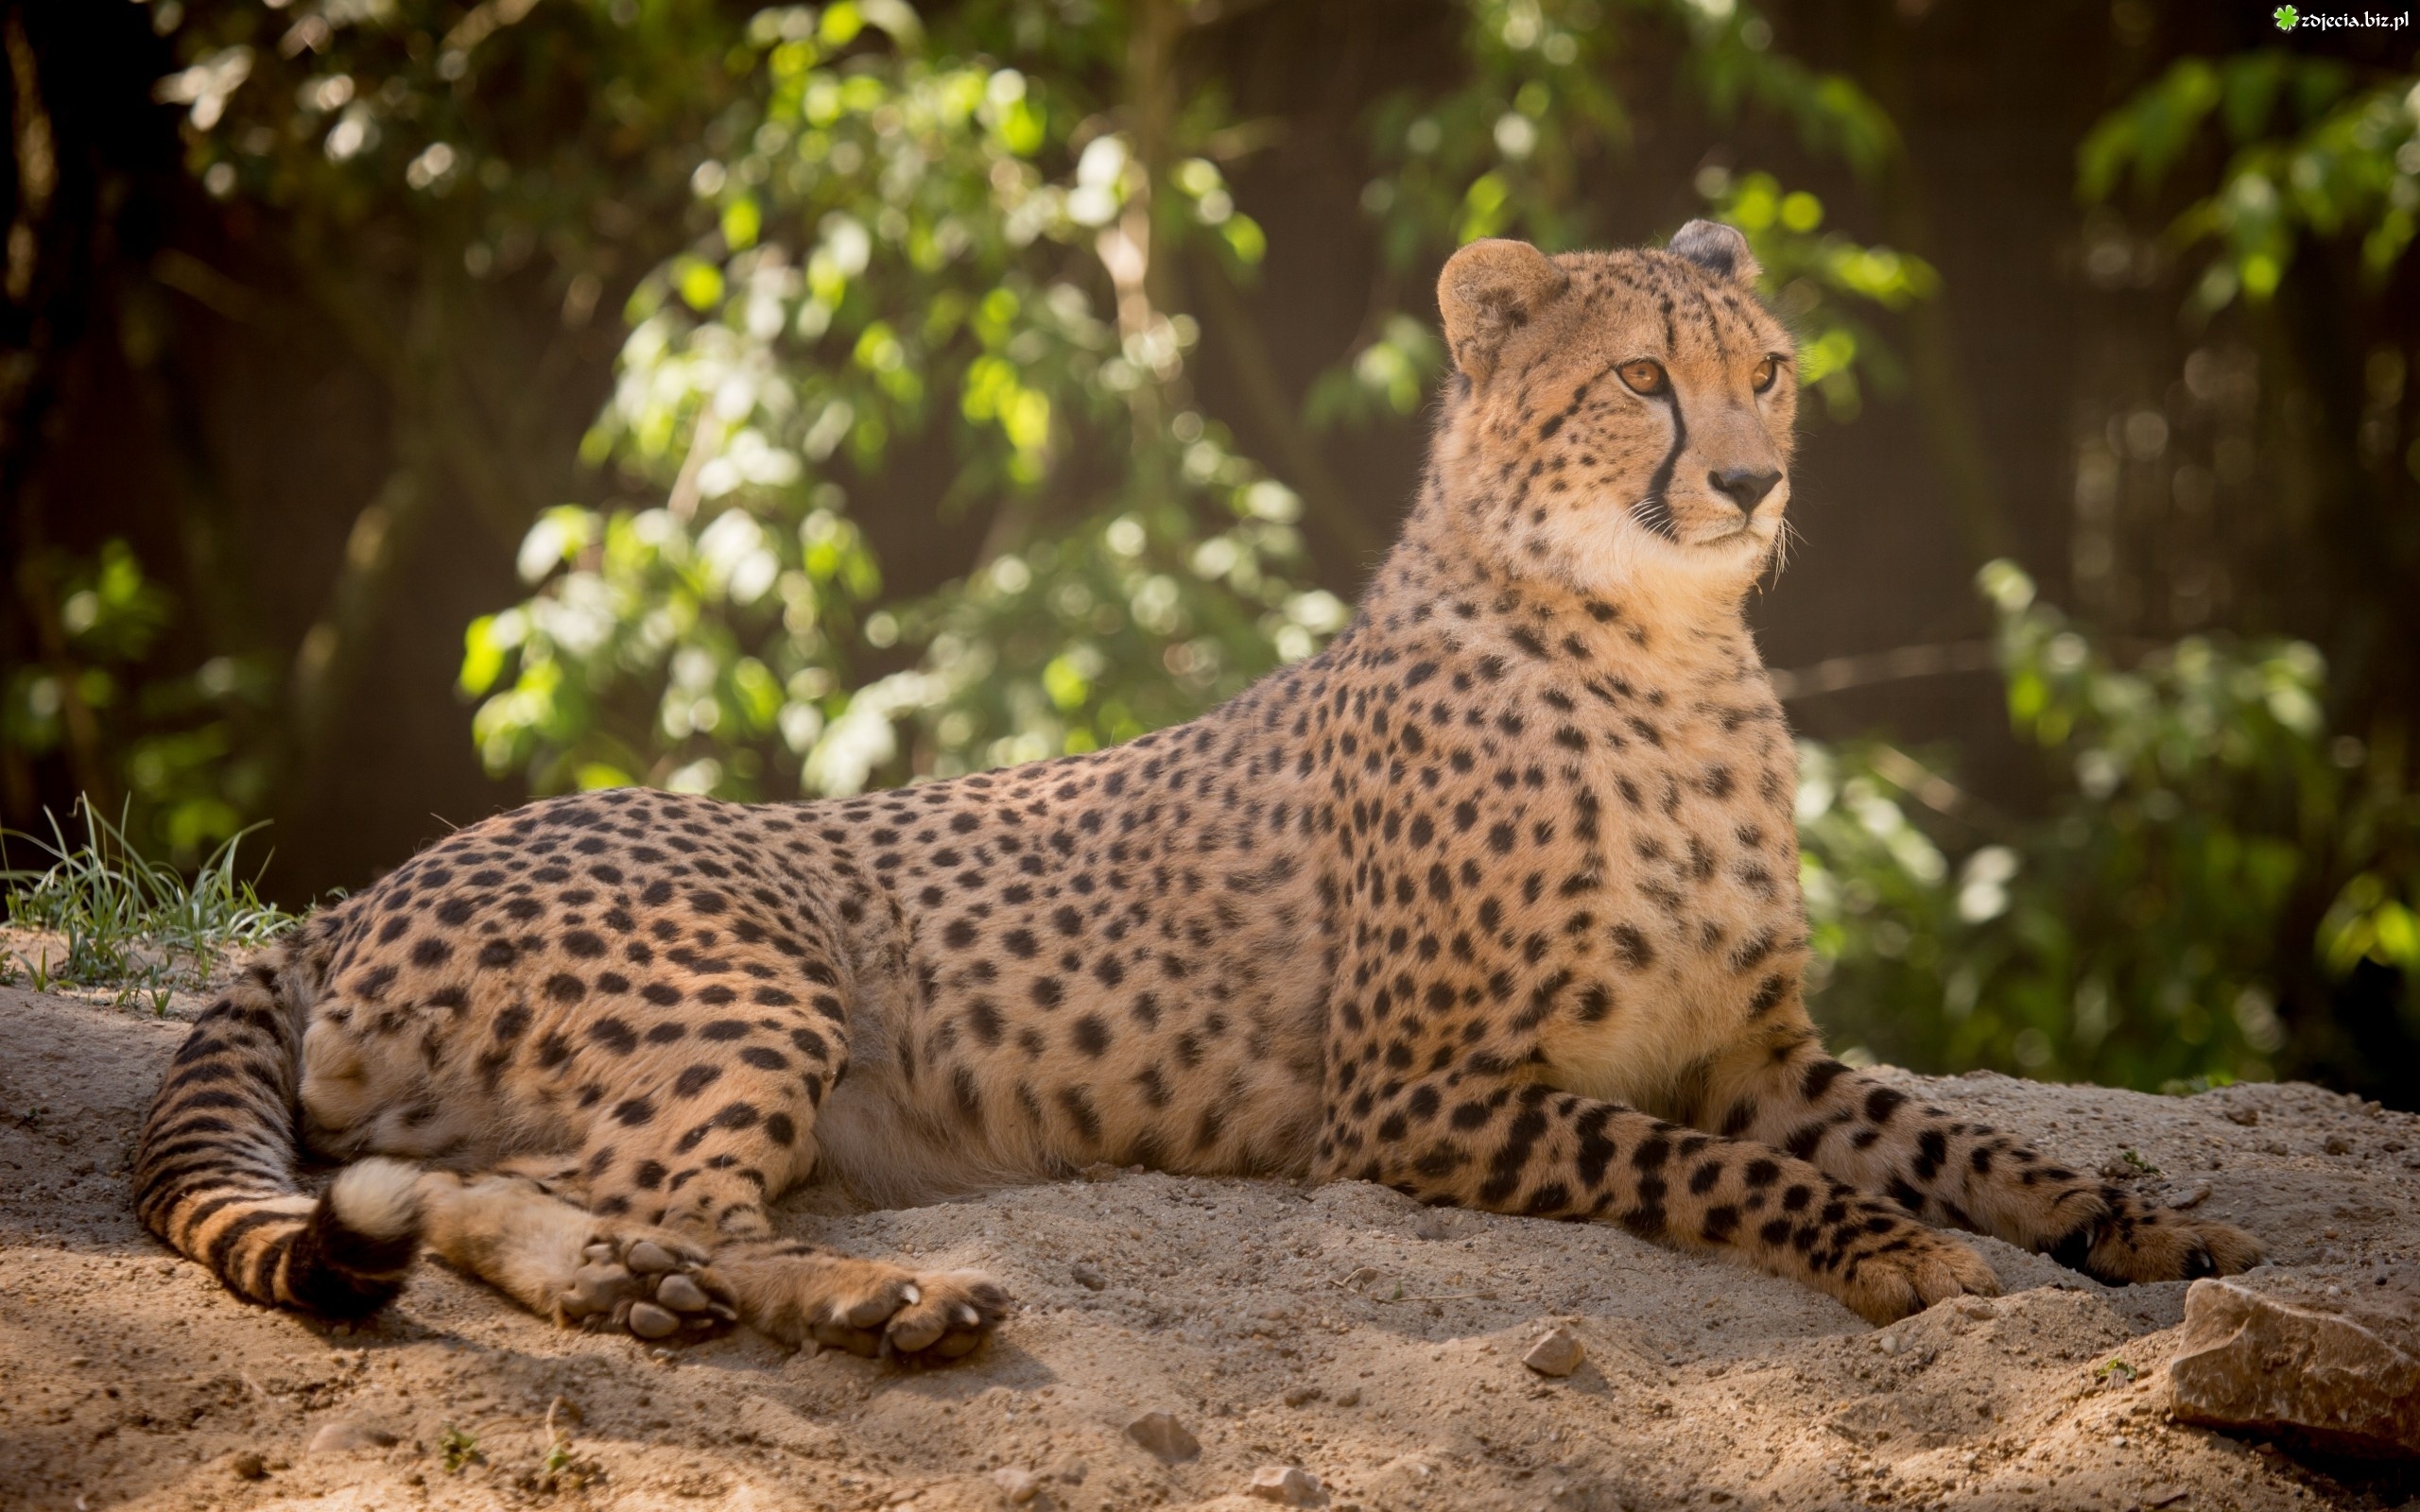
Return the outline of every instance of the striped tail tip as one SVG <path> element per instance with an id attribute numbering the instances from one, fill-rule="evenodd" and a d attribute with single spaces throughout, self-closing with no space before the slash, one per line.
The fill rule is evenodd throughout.
<path id="1" fill-rule="evenodd" d="M 285 1269 L 284 1300 L 335 1320 L 365 1317 L 381 1310 L 400 1293 L 420 1245 L 420 1208 L 415 1188 L 420 1172 L 404 1162 L 373 1158 L 350 1166 L 331 1184 L 293 1240 Z"/>

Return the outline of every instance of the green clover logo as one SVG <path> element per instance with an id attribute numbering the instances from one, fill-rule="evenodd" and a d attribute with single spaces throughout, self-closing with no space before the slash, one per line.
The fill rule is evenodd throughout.
<path id="1" fill-rule="evenodd" d="M 2272 14 L 2278 29 L 2282 31 L 2290 31 L 2296 27 L 2300 19 L 2298 10 L 2293 5 L 2279 6 Z"/>

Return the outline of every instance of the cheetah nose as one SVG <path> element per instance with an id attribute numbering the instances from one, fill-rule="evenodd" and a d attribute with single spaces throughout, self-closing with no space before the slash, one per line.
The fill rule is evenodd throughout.
<path id="1" fill-rule="evenodd" d="M 1752 513 L 1780 480 L 1782 475 L 1779 471 L 1740 468 L 1708 472 L 1708 484 L 1714 490 L 1732 499 L 1743 513 Z"/>

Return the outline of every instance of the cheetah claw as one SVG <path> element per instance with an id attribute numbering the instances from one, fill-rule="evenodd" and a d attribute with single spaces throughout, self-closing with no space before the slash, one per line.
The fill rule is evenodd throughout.
<path id="1" fill-rule="evenodd" d="M 680 1246 L 650 1238 L 620 1239 L 601 1235 L 583 1248 L 583 1262 L 557 1300 L 559 1320 L 583 1328 L 621 1330 L 644 1340 L 662 1340 L 683 1332 L 696 1336 L 737 1320 L 729 1294 L 705 1267 L 705 1257 Z"/>

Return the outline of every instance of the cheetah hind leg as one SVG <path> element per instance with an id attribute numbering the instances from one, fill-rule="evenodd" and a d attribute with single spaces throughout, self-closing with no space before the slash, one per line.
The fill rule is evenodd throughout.
<path id="1" fill-rule="evenodd" d="M 895 1264 L 832 1254 L 798 1241 L 761 1239 L 726 1244 L 716 1251 L 713 1274 L 735 1299 L 741 1318 L 752 1329 L 797 1347 L 835 1347 L 864 1357 L 887 1357 L 910 1366 L 940 1366 L 971 1354 L 991 1336 L 1009 1309 L 1010 1297 L 997 1284 L 975 1270 L 914 1273 Z"/>
<path id="2" fill-rule="evenodd" d="M 426 1242 L 449 1265 L 486 1282 L 560 1326 L 623 1332 L 649 1340 L 702 1336 L 737 1319 L 731 1290 L 711 1271 L 708 1252 L 671 1231 L 595 1215 L 524 1176 L 499 1172 L 466 1175 L 428 1171 L 416 1183 Z"/>

